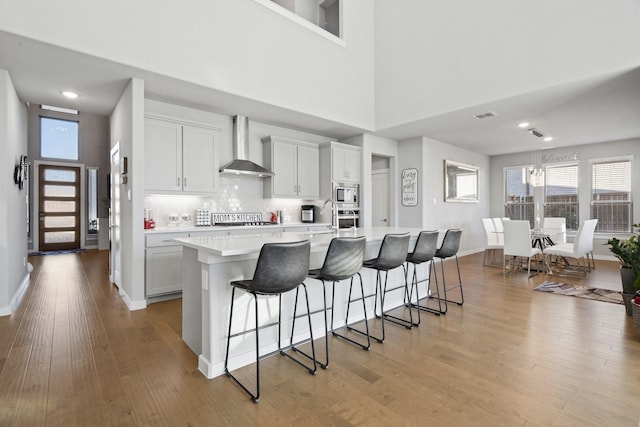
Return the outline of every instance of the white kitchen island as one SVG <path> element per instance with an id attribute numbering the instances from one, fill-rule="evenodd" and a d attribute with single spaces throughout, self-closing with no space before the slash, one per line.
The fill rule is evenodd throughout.
<path id="1" fill-rule="evenodd" d="M 388 233 L 411 233 L 409 250 L 413 250 L 416 238 L 421 229 L 397 227 L 376 227 L 372 228 L 347 229 L 306 232 L 257 232 L 234 238 L 223 236 L 206 236 L 174 239 L 183 246 L 183 289 L 182 338 L 199 357 L 198 368 L 208 379 L 224 374 L 224 361 L 231 295 L 230 281 L 252 277 L 261 247 L 266 243 L 290 242 L 304 240 L 311 241 L 311 253 L 310 268 L 321 268 L 331 238 L 363 236 L 367 238 L 366 260 L 376 257 L 383 238 Z M 253 363 L 255 358 L 255 339 L 253 333 L 232 339 L 229 364 L 231 369 Z M 250 295 L 241 292 L 236 294 L 236 311 L 232 333 L 253 328 L 254 313 Z M 335 328 L 344 327 L 344 316 L 349 286 L 348 281 L 336 287 L 335 306 Z M 282 320 L 283 346 L 288 343 L 295 291 L 283 296 Z M 267 306 L 261 310 L 260 326 L 271 323 L 278 318 L 278 298 L 260 297 L 259 303 Z M 261 355 L 277 349 L 277 326 L 260 329 Z M 323 308 L 321 283 L 311 279 L 306 279 L 312 312 Z M 387 294 L 384 309 L 403 305 L 403 292 L 399 290 Z M 363 268 L 362 275 L 366 293 L 374 293 L 375 272 Z M 324 336 L 324 321 L 321 312 L 313 315 L 313 331 L 315 339 Z M 390 273 L 389 288 L 397 286 L 404 282 L 403 269 L 399 268 Z M 297 326 L 294 342 L 308 337 L 306 322 L 301 320 Z M 349 321 L 364 319 L 361 304 L 352 304 Z M 368 298 L 367 313 L 369 318 L 373 317 L 373 298 Z M 327 286 L 327 298 L 329 304 L 331 287 Z M 246 314 L 240 315 L 243 306 Z"/>

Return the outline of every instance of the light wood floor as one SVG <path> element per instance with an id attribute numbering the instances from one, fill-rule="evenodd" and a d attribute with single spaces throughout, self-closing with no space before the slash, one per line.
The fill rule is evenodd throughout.
<path id="1" fill-rule="evenodd" d="M 10 316 L 0 317 L 0 426 L 64 425 L 69 426 L 145 425 L 162 426 L 276 425 L 280 426 L 347 425 L 386 426 L 432 425 L 583 426 L 636 426 L 640 417 L 640 335 L 621 305 L 531 291 L 547 277 L 543 275 L 527 280 L 523 272 L 503 277 L 501 269 L 482 266 L 482 254 L 461 258 L 466 301 L 463 307 L 451 306 L 446 317 L 424 316 L 422 326 L 409 330 L 389 324 L 385 344 L 374 344 L 368 353 L 339 340 L 331 340 L 331 367 L 312 376 L 287 359 L 275 355 L 262 364 L 263 395 L 256 405 L 226 376 L 207 381 L 196 369 L 197 358 L 180 339 L 181 300 L 153 304 L 145 310 L 129 312 L 108 279 L 107 252 L 90 251 L 84 254 L 31 257 L 34 268 L 31 284 L 18 310 Z M 582 281 L 593 285 L 619 283 L 616 262 L 598 262 L 598 268 Z"/>

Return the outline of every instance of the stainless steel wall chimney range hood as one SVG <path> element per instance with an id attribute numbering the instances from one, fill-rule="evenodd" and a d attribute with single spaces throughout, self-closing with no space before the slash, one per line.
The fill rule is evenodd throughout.
<path id="1" fill-rule="evenodd" d="M 274 173 L 255 163 L 247 159 L 249 151 L 249 142 L 248 121 L 245 116 L 238 115 L 233 117 L 233 148 L 234 160 L 219 169 L 219 173 L 230 174 L 237 174 L 250 175 L 260 177 L 274 176 Z"/>

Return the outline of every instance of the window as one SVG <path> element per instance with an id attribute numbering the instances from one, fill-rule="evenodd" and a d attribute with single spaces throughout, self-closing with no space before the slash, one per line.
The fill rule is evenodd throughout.
<path id="1" fill-rule="evenodd" d="M 631 160 L 611 160 L 607 161 L 596 161 L 591 164 L 591 219 L 599 219 L 595 232 L 631 232 L 632 224 L 631 177 Z"/>
<path id="2" fill-rule="evenodd" d="M 40 117 L 40 153 L 42 158 L 48 158 L 70 160 L 78 160 L 78 122 L 66 120 L 44 117 Z"/>
<path id="3" fill-rule="evenodd" d="M 534 210 L 534 188 L 529 181 L 529 167 L 518 167 L 514 168 L 505 168 L 505 217 L 515 220 L 528 220 L 533 228 Z"/>
<path id="4" fill-rule="evenodd" d="M 315 32 L 335 41 L 340 40 L 342 31 L 341 26 L 341 0 L 253 0 L 258 3 L 310 29 Z"/>
<path id="5" fill-rule="evenodd" d="M 578 211 L 578 164 L 567 165 L 547 166 L 545 172 L 546 181 L 545 186 L 544 217 L 562 217 L 566 218 L 566 226 L 568 230 L 577 230 L 579 222 Z"/>
<path id="6" fill-rule="evenodd" d="M 87 168 L 87 208 L 88 234 L 98 234 L 98 179 L 98 168 Z"/>

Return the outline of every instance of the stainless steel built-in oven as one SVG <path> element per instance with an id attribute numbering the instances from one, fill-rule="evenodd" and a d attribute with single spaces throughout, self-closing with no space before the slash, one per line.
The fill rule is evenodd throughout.
<path id="1" fill-rule="evenodd" d="M 334 198 L 336 205 L 338 220 L 338 227 L 342 228 L 359 227 L 359 213 L 360 212 L 359 199 L 359 188 L 358 184 L 334 183 L 333 189 L 334 191 Z"/>
<path id="2" fill-rule="evenodd" d="M 345 209 L 338 207 L 338 228 L 357 228 L 359 225 L 359 208 L 349 208 Z"/>

